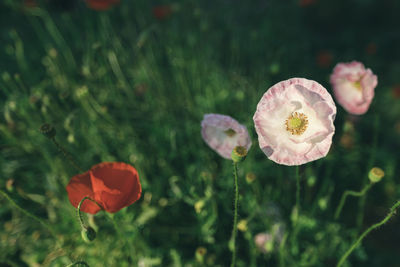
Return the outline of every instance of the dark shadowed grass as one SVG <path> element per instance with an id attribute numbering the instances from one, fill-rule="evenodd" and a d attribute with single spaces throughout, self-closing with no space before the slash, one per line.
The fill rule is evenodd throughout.
<path id="1" fill-rule="evenodd" d="M 248 220 L 248 230 L 238 234 L 237 266 L 274 266 L 279 264 L 278 248 L 271 254 L 263 255 L 254 247 L 253 238 L 258 233 L 270 230 L 278 222 L 291 234 L 291 214 L 296 201 L 296 181 L 293 168 L 277 165 L 267 159 L 259 148 L 252 120 L 258 101 L 267 89 L 276 82 L 293 77 L 304 77 L 318 81 L 331 92 L 328 77 L 337 62 L 357 59 L 373 70 L 379 80 L 375 99 L 367 114 L 353 119 L 339 106 L 333 143 L 328 157 L 300 167 L 301 192 L 296 243 L 288 238 L 282 253 L 286 266 L 333 266 L 361 232 L 384 217 L 398 196 L 399 129 L 400 101 L 392 97 L 391 88 L 397 83 L 400 68 L 398 47 L 399 25 L 395 11 L 399 12 L 399 4 L 392 1 L 359 1 L 347 6 L 346 1 L 321 1 L 308 7 L 300 7 L 297 1 L 256 1 L 252 4 L 236 1 L 185 1 L 174 4 L 174 13 L 163 21 L 152 17 L 153 3 L 146 1 L 127 1 L 107 12 L 90 11 L 80 1 L 74 9 L 67 11 L 53 7 L 25 9 L 13 1 L 3 1 L 0 6 L 0 188 L 4 188 L 7 180 L 14 179 L 15 185 L 10 197 L 33 214 L 51 224 L 63 243 L 63 250 L 58 250 L 49 232 L 17 210 L 4 198 L 0 199 L 0 218 L 3 226 L 0 231 L 0 262 L 18 266 L 40 264 L 61 267 L 75 261 L 84 260 L 91 266 L 141 266 L 228 266 L 231 254 L 227 244 L 231 234 L 234 189 L 231 162 L 223 159 L 205 145 L 200 134 L 200 123 L 204 113 L 220 113 L 230 115 L 248 127 L 253 143 L 248 156 L 239 169 L 240 219 Z M 41 135 L 38 129 L 45 121 L 57 128 L 57 141 L 65 147 L 84 170 L 101 161 L 124 161 L 138 169 L 143 189 L 142 199 L 116 214 L 114 218 L 126 240 L 121 240 L 111 220 L 103 212 L 93 217 L 99 231 L 96 240 L 89 244 L 83 242 L 74 209 L 67 198 L 65 186 L 76 172 L 51 142 Z M 396 266 L 397 243 L 400 237 L 395 216 L 388 224 L 366 238 L 351 256 L 348 266 Z M 344 190 L 360 191 L 368 180 L 367 173 L 374 165 L 386 170 L 384 180 L 372 188 L 365 199 L 346 202 L 340 220 L 335 221 L 333 215 Z M 345 120 L 355 121 L 350 145 L 343 140 Z M 317 59 L 320 51 L 329 51 L 333 60 L 321 65 Z M 196 262 L 195 253 L 198 247 L 207 248 L 204 263 Z M 371 42 L 377 46 L 375 54 L 366 49 Z M 243 178 L 250 174 L 256 177 L 252 183 Z M 130 263 L 129 256 L 136 262 Z"/>

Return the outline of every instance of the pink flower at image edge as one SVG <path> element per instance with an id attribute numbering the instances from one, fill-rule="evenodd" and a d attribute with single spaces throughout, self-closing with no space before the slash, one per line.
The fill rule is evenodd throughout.
<path id="1" fill-rule="evenodd" d="M 205 114 L 203 119 L 201 123 L 202 129 L 201 133 L 204 140 L 207 144 L 221 156 L 227 159 L 231 159 L 231 154 L 233 149 L 237 146 L 242 146 L 249 150 L 251 146 L 251 141 L 247 130 L 245 126 L 240 124 L 234 119 L 229 116 L 218 114 Z"/>
<path id="2" fill-rule="evenodd" d="M 293 78 L 278 83 L 271 87 L 263 96 L 259 102 L 253 118 L 258 136 L 259 146 L 269 159 L 279 164 L 288 165 L 300 165 L 326 156 L 330 148 L 335 128 L 333 123 L 336 113 L 336 107 L 331 96 L 323 86 L 314 81 L 302 78 Z"/>
<path id="3" fill-rule="evenodd" d="M 362 63 L 355 61 L 348 63 L 338 63 L 335 67 L 330 77 L 330 82 L 332 85 L 335 97 L 338 103 L 348 112 L 352 114 L 359 115 L 366 113 L 371 103 L 374 96 L 374 90 L 377 85 L 377 76 L 372 73 L 371 69 L 366 69 Z"/>

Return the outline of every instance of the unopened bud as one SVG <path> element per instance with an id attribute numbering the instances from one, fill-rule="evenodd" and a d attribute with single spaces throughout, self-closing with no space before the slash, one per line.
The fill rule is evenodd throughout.
<path id="1" fill-rule="evenodd" d="M 82 237 L 85 242 L 89 243 L 95 239 L 96 238 L 96 234 L 95 230 L 91 227 L 86 227 L 88 228 L 83 228 L 81 232 Z"/>
<path id="2" fill-rule="evenodd" d="M 8 179 L 6 182 L 6 188 L 9 193 L 10 191 L 10 193 L 14 191 L 15 185 L 15 180 L 13 179 Z"/>
<path id="3" fill-rule="evenodd" d="M 204 247 L 199 247 L 196 249 L 195 256 L 196 260 L 201 263 L 205 262 L 204 261 L 204 257 L 207 252 L 207 249 Z"/>
<path id="4" fill-rule="evenodd" d="M 243 219 L 239 221 L 237 226 L 238 230 L 243 231 L 241 232 L 246 232 L 248 228 L 247 225 L 247 220 Z"/>
<path id="5" fill-rule="evenodd" d="M 51 125 L 47 123 L 44 123 L 39 129 L 40 132 L 48 138 L 50 138 L 50 139 L 55 137 L 56 133 L 56 132 L 55 128 Z"/>
<path id="6" fill-rule="evenodd" d="M 202 210 L 205 204 L 204 200 L 201 200 L 197 201 L 194 205 L 194 206 L 196 213 L 201 213 Z"/>
<path id="7" fill-rule="evenodd" d="M 247 173 L 245 178 L 247 183 L 250 184 L 256 179 L 256 175 L 254 173 L 250 172 L 251 173 Z"/>
<path id="8" fill-rule="evenodd" d="M 231 154 L 231 157 L 234 162 L 237 163 L 244 161 L 247 155 L 247 149 L 245 147 L 241 146 L 236 146 L 233 150 Z"/>
<path id="9" fill-rule="evenodd" d="M 384 176 L 384 172 L 381 168 L 377 167 L 375 167 L 371 169 L 368 175 L 369 179 L 372 183 L 376 183 L 380 181 Z"/>

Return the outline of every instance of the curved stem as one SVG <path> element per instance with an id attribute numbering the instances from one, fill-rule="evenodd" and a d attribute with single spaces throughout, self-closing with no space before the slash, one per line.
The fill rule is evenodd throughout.
<path id="1" fill-rule="evenodd" d="M 52 236 L 56 239 L 58 239 L 53 229 L 48 223 L 29 212 L 25 209 L 20 206 L 12 199 L 10 197 L 5 191 L 1 190 L 0 189 L 0 193 L 15 207 L 24 214 L 29 217 L 35 220 L 48 229 Z"/>
<path id="2" fill-rule="evenodd" d="M 374 183 L 368 183 L 362 190 L 358 192 L 354 191 L 348 190 L 345 191 L 342 196 L 339 204 L 337 208 L 334 217 L 336 221 L 339 217 L 342 209 L 345 203 L 347 196 L 361 197 L 361 196 L 365 195 L 368 190 L 370 189 L 373 184 Z"/>
<path id="3" fill-rule="evenodd" d="M 396 212 L 396 210 L 400 205 L 400 201 L 397 201 L 391 208 L 389 213 L 384 219 L 368 228 L 365 232 L 363 232 L 359 238 L 357 240 L 345 253 L 338 262 L 337 267 L 339 267 L 344 263 L 347 258 L 352 252 L 354 249 L 358 247 L 358 246 L 365 237 L 373 230 L 381 226 L 387 222 Z"/>
<path id="4" fill-rule="evenodd" d="M 77 207 L 77 214 L 78 220 L 82 229 L 87 229 L 87 227 L 84 222 L 83 219 L 81 212 L 81 207 L 83 203 L 85 200 L 89 200 L 95 203 L 96 204 L 103 210 L 103 207 L 98 203 L 94 200 L 89 197 L 86 196 L 80 201 Z"/>
<path id="5" fill-rule="evenodd" d="M 234 162 L 233 165 L 234 171 L 234 175 L 235 181 L 234 179 L 235 187 L 235 191 L 234 210 L 234 217 L 232 234 L 233 248 L 232 256 L 231 267 L 234 267 L 236 263 L 236 240 L 237 230 L 238 210 L 239 193 L 238 188 L 238 168 L 237 163 Z"/>

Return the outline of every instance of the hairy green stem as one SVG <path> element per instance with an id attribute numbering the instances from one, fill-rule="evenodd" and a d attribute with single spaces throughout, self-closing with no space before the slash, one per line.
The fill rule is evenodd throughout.
<path id="1" fill-rule="evenodd" d="M 66 266 L 67 267 L 72 267 L 76 265 L 83 265 L 89 267 L 89 265 L 84 261 L 79 261 L 72 263 Z"/>
<path id="2" fill-rule="evenodd" d="M 85 172 L 78 166 L 78 165 L 70 154 L 56 141 L 54 137 L 50 139 L 51 140 L 59 150 L 63 153 L 64 157 L 68 160 L 73 167 L 81 173 Z"/>
<path id="3" fill-rule="evenodd" d="M 52 236 L 56 239 L 58 239 L 53 229 L 48 223 L 29 212 L 25 209 L 18 205 L 5 191 L 1 190 L 0 189 L 0 193 L 15 207 L 24 214 L 29 217 L 37 221 L 38 222 L 47 229 L 48 229 Z"/>
<path id="4" fill-rule="evenodd" d="M 365 195 L 368 190 L 370 189 L 373 184 L 374 183 L 368 183 L 362 190 L 358 192 L 354 191 L 348 190 L 345 191 L 342 196 L 339 204 L 337 208 L 334 217 L 336 221 L 339 217 L 346 200 L 347 196 L 361 197 Z"/>
<path id="5" fill-rule="evenodd" d="M 81 212 L 81 207 L 83 203 L 85 200 L 89 200 L 95 203 L 96 204 L 103 210 L 102 206 L 97 202 L 89 197 L 86 196 L 80 201 L 77 207 L 77 211 L 76 209 L 78 220 L 82 229 L 86 229 L 88 228 L 85 224 L 83 220 L 83 218 Z"/>
<path id="6" fill-rule="evenodd" d="M 347 257 L 351 254 L 354 249 L 358 247 L 364 238 L 373 230 L 381 226 L 387 222 L 396 212 L 396 210 L 400 205 L 400 201 L 397 201 L 391 208 L 389 213 L 384 219 L 368 228 L 367 230 L 363 232 L 359 238 L 357 240 L 345 253 L 338 262 L 337 267 L 339 267 L 346 261 Z"/>
<path id="7" fill-rule="evenodd" d="M 234 267 L 236 263 L 236 240 L 237 230 L 238 210 L 239 193 L 238 186 L 238 167 L 236 162 L 233 163 L 234 175 L 235 191 L 234 210 L 234 217 L 232 233 L 233 250 L 232 254 L 231 267 Z"/>
<path id="8" fill-rule="evenodd" d="M 300 208 L 300 179 L 299 170 L 299 166 L 296 166 L 295 172 L 296 180 L 296 204 L 297 214 L 299 214 Z"/>

